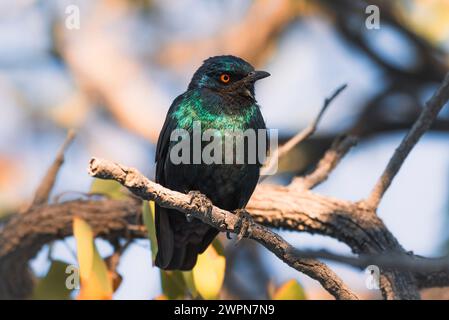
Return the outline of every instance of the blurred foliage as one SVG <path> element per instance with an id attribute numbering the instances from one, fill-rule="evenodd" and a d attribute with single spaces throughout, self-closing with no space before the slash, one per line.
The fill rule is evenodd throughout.
<path id="1" fill-rule="evenodd" d="M 292 279 L 284 283 L 273 293 L 271 298 L 274 300 L 304 300 L 306 299 L 306 295 L 303 288 L 296 279 Z"/>
<path id="2" fill-rule="evenodd" d="M 107 268 L 106 264 L 101 257 L 95 245 L 94 240 L 93 232 L 89 224 L 80 218 L 75 217 L 73 223 L 73 232 L 77 245 L 77 254 L 80 271 L 80 283 L 81 285 L 80 292 L 77 298 L 82 300 L 87 299 L 112 299 L 113 288 L 112 277 Z"/>
<path id="3" fill-rule="evenodd" d="M 32 299 L 43 300 L 65 300 L 70 298 L 71 290 L 67 288 L 66 284 L 67 276 L 66 271 L 69 264 L 62 261 L 57 260 L 53 260 L 47 273 L 44 277 L 38 279 L 33 291 Z"/>
<path id="4" fill-rule="evenodd" d="M 186 295 L 187 291 L 187 286 L 181 271 L 174 271 L 160 270 L 162 291 L 164 295 L 167 299 L 173 300 L 184 299 Z"/>
<path id="5" fill-rule="evenodd" d="M 155 225 L 155 208 L 154 201 L 143 201 L 142 206 L 142 212 L 143 222 L 147 230 L 148 237 L 150 242 L 152 258 L 152 264 L 154 265 L 155 258 L 158 250 L 157 243 Z"/>
<path id="6" fill-rule="evenodd" d="M 174 271 L 160 270 L 161 280 L 161 285 L 164 297 L 171 299 L 184 299 L 188 297 L 195 299 L 218 299 L 222 288 L 224 279 L 226 262 L 224 255 L 224 249 L 218 238 L 213 241 L 203 254 L 199 255 L 197 263 L 191 271 Z"/>
<path id="7" fill-rule="evenodd" d="M 199 255 L 197 263 L 192 271 L 193 275 L 193 281 L 198 292 L 203 299 L 217 299 L 219 296 L 221 288 L 223 284 L 226 264 L 223 247 L 217 237 L 210 246 L 205 251 L 205 252 Z"/>
<path id="8" fill-rule="evenodd" d="M 90 190 L 90 194 L 99 194 L 107 196 L 109 198 L 118 200 L 122 199 L 126 199 L 128 196 L 125 191 L 123 187 L 119 182 L 112 180 L 97 179 L 95 178 L 92 183 Z"/>
<path id="9" fill-rule="evenodd" d="M 199 255 L 197 263 L 192 271 L 170 271 L 160 270 L 161 281 L 161 285 L 164 297 L 170 299 L 183 299 L 188 295 L 193 298 L 214 299 L 218 299 L 223 284 L 226 264 L 223 245 L 217 237 L 203 254 Z M 154 201 L 143 201 L 142 207 L 143 221 L 146 227 L 151 246 L 153 264 L 157 251 L 157 244 L 154 215 L 155 214 Z"/>
<path id="10" fill-rule="evenodd" d="M 189 291 L 189 292 L 193 299 L 194 298 L 198 298 L 199 296 L 199 294 L 196 288 L 195 283 L 193 277 L 193 272 L 191 271 L 184 271 L 182 273 L 186 286 Z"/>
<path id="11" fill-rule="evenodd" d="M 435 44 L 440 44 L 444 41 L 447 41 L 449 36 L 449 1 L 445 0 L 417 0 L 413 1 L 407 0 L 402 0 L 395 3 L 397 6 L 397 11 L 402 20 L 420 35 Z"/>

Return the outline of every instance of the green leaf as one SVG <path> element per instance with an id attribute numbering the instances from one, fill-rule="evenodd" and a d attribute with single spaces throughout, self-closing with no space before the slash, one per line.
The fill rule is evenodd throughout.
<path id="1" fill-rule="evenodd" d="M 70 298 L 71 291 L 66 286 L 66 280 L 68 275 L 66 273 L 66 269 L 69 265 L 63 261 L 53 260 L 47 274 L 43 277 L 38 279 L 37 283 L 33 290 L 32 299 L 41 300 L 66 300 Z"/>
<path id="2" fill-rule="evenodd" d="M 225 257 L 224 256 L 224 247 L 222 243 L 219 239 L 220 238 L 215 238 L 212 243 L 212 245 L 216 251 L 218 255 Z"/>
<path id="3" fill-rule="evenodd" d="M 221 244 L 218 239 L 215 239 L 213 243 L 207 248 L 205 252 L 199 255 L 197 263 L 192 271 L 195 287 L 199 294 L 205 299 L 217 299 L 219 295 L 224 279 L 226 262 Z"/>
<path id="4" fill-rule="evenodd" d="M 143 222 L 147 230 L 148 238 L 150 241 L 153 265 L 155 264 L 154 263 L 158 248 L 157 243 L 156 233 L 155 226 L 155 217 L 154 219 L 155 212 L 154 205 L 154 201 L 143 201 L 142 206 L 142 210 Z"/>
<path id="5" fill-rule="evenodd" d="M 193 298 L 197 298 L 199 294 L 195 286 L 193 275 L 193 273 L 190 269 L 190 271 L 183 271 L 182 273 L 186 286 L 188 289 L 192 297 Z"/>
<path id="6" fill-rule="evenodd" d="M 273 295 L 272 298 L 274 300 L 305 300 L 306 296 L 303 287 L 294 279 L 287 281 L 279 287 Z"/>
<path id="7" fill-rule="evenodd" d="M 112 180 L 98 179 L 94 179 L 91 186 L 90 193 L 93 194 L 101 194 L 106 196 L 112 199 L 116 199 L 118 200 L 127 198 L 127 196 L 122 186 L 119 182 Z"/>
<path id="8" fill-rule="evenodd" d="M 186 292 L 187 288 L 182 272 L 177 270 L 172 271 L 160 270 L 161 276 L 161 285 L 163 293 L 168 299 L 173 300 L 184 299 Z"/>

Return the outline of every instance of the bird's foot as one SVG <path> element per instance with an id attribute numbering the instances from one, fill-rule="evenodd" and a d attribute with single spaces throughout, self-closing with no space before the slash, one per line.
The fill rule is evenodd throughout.
<path id="1" fill-rule="evenodd" d="M 250 214 L 245 210 L 247 209 L 239 209 L 234 211 L 238 218 L 238 223 L 237 227 L 239 231 L 237 237 L 237 244 L 241 241 L 243 237 L 247 237 L 251 236 L 252 232 L 252 228 L 254 224 L 254 221 Z"/>
<path id="2" fill-rule="evenodd" d="M 206 207 L 208 214 L 212 209 L 213 205 L 211 201 L 205 195 L 198 191 L 194 190 L 195 191 L 189 191 L 188 194 L 190 197 L 190 204 L 194 205 L 199 209 Z M 190 214 L 186 214 L 186 218 L 188 222 L 190 222 L 195 218 Z"/>

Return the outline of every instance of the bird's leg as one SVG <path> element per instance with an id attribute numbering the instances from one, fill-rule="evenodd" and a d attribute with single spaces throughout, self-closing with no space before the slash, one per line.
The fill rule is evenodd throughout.
<path id="1" fill-rule="evenodd" d="M 251 236 L 252 232 L 252 226 L 254 225 L 254 221 L 250 214 L 245 210 L 247 209 L 238 209 L 233 212 L 237 215 L 238 219 L 238 228 L 237 243 L 240 242 L 243 237 L 247 237 Z"/>
<path id="2" fill-rule="evenodd" d="M 194 190 L 195 191 L 189 191 L 188 194 L 190 197 L 190 204 L 191 204 L 195 205 L 198 209 L 205 208 L 203 207 L 207 208 L 207 212 L 210 213 L 212 209 L 213 205 L 211 201 L 205 195 L 198 191 Z M 186 214 L 186 218 L 188 222 L 190 222 L 194 219 L 192 215 L 190 214 Z"/>

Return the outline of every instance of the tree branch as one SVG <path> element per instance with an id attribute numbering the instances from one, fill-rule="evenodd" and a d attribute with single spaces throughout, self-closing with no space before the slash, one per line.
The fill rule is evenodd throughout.
<path id="1" fill-rule="evenodd" d="M 319 122 L 327 109 L 331 103 L 347 86 L 347 84 L 344 84 L 337 89 L 330 97 L 326 98 L 320 111 L 316 117 L 306 128 L 299 132 L 289 140 L 283 145 L 276 150 L 274 152 L 270 157 L 267 165 L 262 168 L 260 175 L 260 181 L 264 180 L 267 176 L 274 168 L 280 158 L 284 156 L 297 145 L 309 137 L 315 132 Z"/>
<path id="2" fill-rule="evenodd" d="M 48 170 L 45 176 L 42 180 L 35 193 L 31 206 L 41 205 L 48 202 L 48 199 L 55 182 L 57 174 L 64 161 L 64 155 L 65 151 L 73 141 L 75 137 L 75 131 L 69 130 L 66 138 L 63 144 L 58 152 L 56 157 L 53 163 Z"/>
<path id="3" fill-rule="evenodd" d="M 331 147 L 325 154 L 319 162 L 313 172 L 303 177 L 298 177 L 294 179 L 290 185 L 290 187 L 295 187 L 306 189 L 311 189 L 315 187 L 326 180 L 331 172 L 333 171 L 340 161 L 349 150 L 357 143 L 357 138 L 350 136 L 338 137 L 333 143 Z"/>
<path id="4" fill-rule="evenodd" d="M 316 251 L 312 250 L 295 250 L 296 254 L 302 257 L 328 260 L 345 264 L 362 269 L 363 269 L 370 265 L 375 265 L 380 268 L 401 270 L 404 271 L 411 271 L 417 273 L 426 273 L 426 274 L 439 272 L 443 272 L 447 273 L 449 270 L 449 257 L 433 258 L 426 258 L 415 256 L 411 254 L 399 254 L 394 252 L 390 253 L 386 252 L 382 254 L 374 255 L 370 255 L 348 256 L 336 254 L 325 250 L 320 250 Z"/>
<path id="5" fill-rule="evenodd" d="M 71 222 L 74 214 L 81 215 L 93 228 L 96 235 L 114 239 L 118 237 L 146 237 L 145 233 L 141 226 L 132 225 L 140 213 L 140 203 L 130 201 L 117 203 L 115 200 L 81 201 L 58 204 L 33 206 L 23 215 L 14 215 L 1 227 L 0 238 L 0 274 L 8 274 L 8 277 L 0 277 L 0 298 L 28 298 L 33 282 L 26 264 L 44 244 L 71 235 Z M 303 188 L 298 188 L 263 184 L 258 186 L 247 206 L 255 221 L 267 226 L 320 234 L 330 236 L 347 244 L 354 253 L 361 255 L 363 259 L 372 259 L 386 253 L 402 257 L 408 255 L 375 212 L 374 207 L 367 206 L 365 202 L 352 202 L 319 195 Z M 180 211 L 190 213 L 197 212 L 197 215 L 223 230 L 238 232 L 239 225 L 234 215 L 228 212 L 201 202 L 186 195 L 174 192 L 152 183 L 128 168 L 113 164 L 105 171 L 90 170 L 105 178 L 118 178 L 134 192 L 144 198 L 153 199 L 161 205 L 170 207 L 177 203 L 183 207 L 173 207 Z M 439 268 L 424 269 L 428 262 L 418 261 L 412 268 L 413 272 L 396 270 L 401 267 L 388 261 L 382 261 L 381 280 L 381 290 L 386 299 L 419 299 L 417 288 L 449 285 L 449 273 L 443 263 L 431 259 L 431 263 L 441 264 Z M 251 236 L 272 251 L 284 261 L 296 269 L 320 280 L 325 289 L 341 298 L 355 298 L 336 275 L 323 264 L 309 258 L 299 257 L 293 248 L 280 237 L 257 223 Z M 404 140 L 411 139 L 413 146 L 432 121 L 441 106 L 447 100 L 448 76 L 445 82 L 426 106 L 417 122 Z M 342 153 L 329 151 L 313 173 L 309 175 L 311 187 L 324 180 L 344 154 L 344 148 Z M 406 157 L 410 149 L 406 149 L 402 156 Z M 116 211 L 110 206 L 115 204 L 119 206 Z M 425 258 L 413 256 L 414 261 Z M 95 166 L 95 160 L 90 164 Z"/>
<path id="6" fill-rule="evenodd" d="M 220 230 L 239 234 L 240 230 L 239 218 L 232 213 L 207 203 L 200 197 L 187 195 L 179 192 L 173 191 L 149 180 L 133 168 L 126 167 L 106 160 L 91 158 L 89 172 L 94 177 L 104 179 L 111 179 L 117 181 L 143 200 L 152 200 L 164 207 L 173 209 L 196 218 Z M 337 299 L 358 299 L 345 285 L 334 272 L 321 262 L 311 259 L 303 259 L 295 255 L 293 247 L 277 234 L 262 225 L 255 223 L 250 234 L 246 233 L 245 236 L 260 243 L 288 265 L 295 269 L 308 275 L 317 281 Z"/>
<path id="7" fill-rule="evenodd" d="M 1 229 L 0 236 L 0 291 L 0 299 L 26 299 L 30 297 L 34 284 L 34 277 L 28 269 L 28 263 L 39 251 L 45 245 L 72 235 L 72 222 L 75 215 L 80 217 L 87 221 L 96 235 L 107 239 L 122 238 L 144 238 L 148 235 L 144 229 L 134 228 L 136 219 L 141 213 L 141 202 L 133 200 L 121 200 L 104 199 L 100 200 L 75 200 L 57 204 L 34 206 L 24 214 L 14 214 Z"/>
<path id="8" fill-rule="evenodd" d="M 389 187 L 410 152 L 417 143 L 421 137 L 430 127 L 440 111 L 449 99 L 449 72 L 445 77 L 445 78 L 442 84 L 426 104 L 418 118 L 399 146 L 395 151 L 387 166 L 373 189 L 366 202 L 367 205 L 373 208 L 377 208 L 384 194 Z"/>

